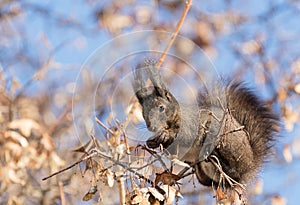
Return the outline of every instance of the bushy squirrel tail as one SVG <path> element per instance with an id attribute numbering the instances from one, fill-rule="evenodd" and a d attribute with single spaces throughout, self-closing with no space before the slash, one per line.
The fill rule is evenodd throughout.
<path id="1" fill-rule="evenodd" d="M 221 164 L 228 173 L 233 178 L 239 182 L 246 182 L 252 179 L 270 154 L 270 151 L 276 138 L 279 128 L 279 118 L 266 105 L 258 96 L 254 91 L 247 87 L 243 83 L 237 82 L 231 82 L 226 85 L 224 89 L 216 88 L 210 93 L 200 96 L 199 99 L 200 106 L 210 107 L 211 106 L 221 106 L 228 110 L 229 115 L 233 117 L 236 124 L 243 127 L 243 131 L 230 134 L 225 141 L 227 144 L 219 147 L 212 153 L 219 157 Z M 211 171 L 207 168 L 210 165 L 204 162 L 199 164 L 198 171 L 200 175 L 198 177 L 199 181 L 207 185 L 211 184 L 211 180 L 215 181 L 216 179 L 211 179 L 214 177 L 207 177 Z M 222 105 L 220 105 L 220 98 L 217 96 L 224 96 L 224 101 Z M 246 140 L 247 147 L 244 145 Z"/>
<path id="2" fill-rule="evenodd" d="M 279 119 L 254 92 L 250 89 L 246 87 L 241 83 L 232 83 L 227 87 L 226 92 L 226 98 L 228 107 L 231 112 L 233 116 L 241 125 L 245 126 L 245 129 L 248 133 L 249 140 L 255 159 L 254 164 L 254 168 L 260 168 L 264 160 L 269 156 L 271 148 L 273 145 L 276 138 L 279 127 Z"/>

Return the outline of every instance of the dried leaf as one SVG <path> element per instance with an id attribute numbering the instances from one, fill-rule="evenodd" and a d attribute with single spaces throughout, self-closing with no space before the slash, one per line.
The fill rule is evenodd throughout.
<path id="1" fill-rule="evenodd" d="M 132 192 L 126 195 L 126 204 L 131 205 L 135 204 L 140 205 L 161 205 L 160 200 L 163 201 L 164 201 L 164 196 L 156 189 L 151 187 L 147 187 L 147 188 L 136 189 Z"/>
<path id="2" fill-rule="evenodd" d="M 84 201 L 88 201 L 92 199 L 95 195 L 97 191 L 97 185 L 93 186 L 91 186 L 89 190 L 85 195 L 82 200 Z"/>
<path id="3" fill-rule="evenodd" d="M 179 191 L 173 187 L 168 185 L 163 185 L 159 187 L 164 190 L 166 194 L 166 205 L 170 205 L 174 203 L 172 202 L 174 202 L 176 197 L 178 197 L 183 198 L 183 197 Z"/>
<path id="4" fill-rule="evenodd" d="M 113 187 L 114 183 L 114 174 L 109 170 L 106 171 L 107 183 L 109 187 Z"/>
<path id="5" fill-rule="evenodd" d="M 156 185 L 160 182 L 161 182 L 166 185 L 174 184 L 175 183 L 179 180 L 181 179 L 181 177 L 175 174 L 170 173 L 166 171 L 160 174 L 156 173 L 155 184 Z"/>
<path id="6" fill-rule="evenodd" d="M 283 149 L 283 154 L 285 161 L 289 163 L 292 162 L 292 155 L 291 151 L 290 146 L 289 144 L 286 144 Z"/>
<path id="7" fill-rule="evenodd" d="M 73 151 L 76 152 L 88 153 L 91 149 L 96 148 L 98 148 L 100 151 L 105 152 L 105 150 L 103 148 L 105 142 L 100 141 L 92 136 L 91 135 L 92 139 L 91 139 L 85 144 L 79 147 L 74 149 Z"/>
<path id="8" fill-rule="evenodd" d="M 283 108 L 283 114 L 284 118 L 283 118 L 286 130 L 288 131 L 292 131 L 294 128 L 295 123 L 298 121 L 299 117 L 299 112 L 295 110 L 292 110 L 292 108 L 288 106 L 287 106 Z"/>
<path id="9" fill-rule="evenodd" d="M 243 43 L 242 48 L 242 52 L 245 54 L 251 54 L 260 52 L 262 48 L 261 45 L 261 44 L 254 40 L 253 40 Z"/>
<path id="10" fill-rule="evenodd" d="M 11 90 L 10 91 L 12 95 L 15 95 L 16 91 L 21 88 L 22 88 L 22 87 L 19 81 L 17 80 L 19 79 L 13 78 L 12 79 L 12 83 Z"/>
<path id="11" fill-rule="evenodd" d="M 296 84 L 294 87 L 294 91 L 298 94 L 300 94 L 300 83 Z"/>
<path id="12" fill-rule="evenodd" d="M 226 194 L 219 188 L 216 190 L 216 197 L 218 201 L 225 199 L 227 199 L 228 198 Z"/>
<path id="13" fill-rule="evenodd" d="M 55 147 L 53 139 L 47 134 L 43 134 L 43 136 L 41 140 L 41 145 L 42 143 L 43 147 L 45 150 L 50 152 L 54 150 Z"/>
<path id="14" fill-rule="evenodd" d="M 91 159 L 87 159 L 89 160 L 86 160 L 84 172 L 84 174 L 89 170 L 90 170 L 97 166 L 97 162 L 94 161 L 96 160 Z"/>
<path id="15" fill-rule="evenodd" d="M 142 202 L 143 200 L 143 195 L 140 193 L 139 193 L 135 195 L 132 199 L 130 204 L 138 204 Z"/>
<path id="16" fill-rule="evenodd" d="M 92 149 L 94 144 L 92 140 L 89 140 L 86 144 L 74 149 L 73 151 L 76 152 L 88 153 L 89 150 Z"/>
<path id="17" fill-rule="evenodd" d="M 135 204 L 140 205 L 150 205 L 149 200 L 148 202 L 149 194 L 143 193 L 139 193 L 135 195 L 130 202 L 130 204 L 135 205 Z"/>
<path id="18" fill-rule="evenodd" d="M 5 134 L 5 135 L 7 138 L 11 138 L 13 141 L 19 143 L 22 147 L 26 147 L 30 144 L 29 143 L 25 137 L 24 137 L 19 133 L 15 131 L 7 131 Z"/>
<path id="19" fill-rule="evenodd" d="M 173 160 L 172 158 L 172 162 L 178 165 L 185 167 L 190 167 L 190 165 L 177 159 L 178 158 L 174 158 Z"/>
<path id="20" fill-rule="evenodd" d="M 287 99 L 288 95 L 285 89 L 281 87 L 278 89 L 278 94 L 277 98 L 280 103 L 282 103 Z"/>
<path id="21" fill-rule="evenodd" d="M 55 169 L 59 169 L 61 167 L 65 165 L 65 162 L 58 156 L 56 152 L 52 152 L 50 156 L 50 164 L 54 170 L 55 167 Z"/>
<path id="22" fill-rule="evenodd" d="M 108 28 L 110 31 L 111 32 L 115 33 L 120 31 L 122 29 L 131 25 L 133 21 L 132 18 L 132 17 L 125 15 L 108 12 L 103 12 L 101 16 L 100 15 L 99 23 L 101 23 L 101 26 Z"/>
<path id="23" fill-rule="evenodd" d="M 286 199 L 285 199 L 282 197 L 277 195 L 273 197 L 271 201 L 271 205 L 286 205 L 287 203 Z"/>
<path id="24" fill-rule="evenodd" d="M 147 178 L 153 174 L 154 173 L 154 169 L 158 167 L 154 166 L 156 165 L 148 166 L 147 167 L 148 163 L 144 158 L 141 158 L 136 160 L 131 163 L 131 167 L 144 167 L 141 169 L 137 170 L 137 174 L 138 173 L 146 177 Z"/>
<path id="25" fill-rule="evenodd" d="M 10 180 L 15 183 L 18 183 L 24 186 L 26 183 L 26 181 L 21 178 L 23 178 L 22 176 L 18 176 L 18 175 L 15 170 L 11 169 L 9 169 L 8 168 L 7 173 L 9 180 Z"/>
<path id="26" fill-rule="evenodd" d="M 120 145 L 121 141 L 120 137 L 122 133 L 121 130 L 120 130 L 116 127 L 112 127 L 111 130 L 112 130 L 114 134 L 109 138 L 109 141 L 110 145 L 114 146 L 112 147 L 118 147 L 116 146 Z"/>
<path id="27" fill-rule="evenodd" d="M 121 144 L 117 146 L 116 149 L 116 153 L 121 154 L 119 155 L 123 155 L 125 153 L 126 149 L 126 145 L 125 144 Z"/>
<path id="28" fill-rule="evenodd" d="M 35 129 L 41 132 L 41 128 L 39 124 L 33 120 L 31 119 L 24 118 L 22 119 L 17 119 L 11 122 L 8 126 L 8 130 L 16 131 L 20 133 L 23 136 L 27 138 L 31 136 L 32 129 Z"/>
<path id="29" fill-rule="evenodd" d="M 259 195 L 262 194 L 263 190 L 263 181 L 261 179 L 257 179 L 259 180 L 256 180 L 255 185 L 254 183 L 253 194 Z"/>
<path id="30" fill-rule="evenodd" d="M 144 24 L 149 23 L 150 20 L 152 15 L 151 16 L 152 11 L 151 13 L 151 7 L 143 6 L 138 6 L 136 9 L 136 19 L 138 23 Z"/>
<path id="31" fill-rule="evenodd" d="M 19 160 L 19 158 L 21 155 L 23 150 L 22 146 L 18 143 L 13 142 L 9 141 L 10 142 L 6 142 L 4 146 L 4 150 L 8 150 L 11 151 L 14 158 L 14 160 L 17 160 L 15 161 Z"/>
<path id="32" fill-rule="evenodd" d="M 165 198 L 157 189 L 152 187 L 148 187 L 148 190 L 155 198 L 156 199 L 160 201 L 164 201 L 165 199 Z"/>

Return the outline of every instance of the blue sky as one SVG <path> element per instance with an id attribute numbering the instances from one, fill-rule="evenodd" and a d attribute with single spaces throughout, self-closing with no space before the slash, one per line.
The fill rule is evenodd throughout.
<path id="1" fill-rule="evenodd" d="M 64 45 L 54 55 L 54 61 L 63 66 L 49 70 L 47 81 L 54 81 L 58 79 L 64 79 L 64 83 L 76 81 L 75 80 L 81 66 L 95 50 L 112 38 L 104 29 L 95 27 L 96 23 L 90 12 L 94 8 L 101 7 L 106 1 L 97 5 L 89 6 L 82 1 L 77 0 L 73 1 L 61 1 L 57 0 L 49 1 L 39 1 L 23 1 L 26 2 L 31 2 L 51 10 L 52 14 L 56 14 L 70 18 L 84 26 L 81 30 L 71 26 L 60 26 L 52 19 L 34 12 L 29 11 L 25 13 L 24 18 L 19 20 L 19 25 L 24 33 L 19 34 L 26 36 L 26 42 L 22 42 L 18 36 L 15 37 L 15 47 L 26 47 L 29 56 L 39 59 L 46 59 L 49 55 L 49 51 L 61 44 Z M 248 24 L 231 33 L 224 35 L 217 39 L 215 43 L 219 53 L 218 57 L 212 60 L 220 73 L 229 74 L 238 62 L 238 58 L 228 51 L 230 45 L 240 43 L 240 33 L 244 34 L 244 29 L 251 39 L 256 31 L 262 29 L 267 36 L 269 41 L 267 50 L 272 57 L 277 50 L 277 45 L 272 35 L 281 36 L 287 47 L 282 54 L 284 59 L 280 62 L 280 66 L 287 67 L 287 62 L 294 59 L 299 54 L 300 42 L 295 36 L 299 37 L 300 29 L 299 24 L 300 20 L 299 16 L 295 16 L 291 8 L 270 19 L 275 26 L 266 30 L 264 22 L 258 21 Z M 299 158 L 296 158 L 292 163 L 288 164 L 282 160 L 281 162 L 272 162 L 265 166 L 260 175 L 264 181 L 264 192 L 268 194 L 279 194 L 288 200 L 288 204 L 297 204 L 300 187 L 300 167 Z M 233 1 L 232 7 L 240 13 L 244 13 L 251 16 L 258 16 L 265 12 L 266 8 L 271 1 L 257 1 Z M 2 62 L 3 69 L 8 70 L 9 75 L 14 75 L 18 76 L 21 83 L 25 83 L 35 73 L 34 68 L 27 67 L 22 64 L 7 67 L 6 62 Z M 224 9 L 223 1 L 214 0 L 209 2 L 199 1 L 199 3 L 195 0 L 192 9 L 200 8 L 208 13 L 220 11 Z M 280 142 L 277 151 L 280 152 L 283 143 L 292 143 L 296 138 L 298 126 L 295 131 L 291 133 L 284 132 L 279 141 Z M 47 85 L 43 82 L 38 82 L 31 87 L 31 93 L 40 86 L 47 90 Z M 159 15 L 160 20 L 165 21 L 168 14 L 164 14 L 163 9 Z M 40 41 L 46 38 L 49 43 L 49 47 Z M 277 4 L 285 1 L 276 1 Z M 298 4 L 295 9 L 300 9 Z"/>

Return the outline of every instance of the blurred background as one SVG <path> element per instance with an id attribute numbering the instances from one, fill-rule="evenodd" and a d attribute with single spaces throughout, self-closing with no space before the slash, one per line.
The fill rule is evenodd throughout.
<path id="1" fill-rule="evenodd" d="M 82 198 L 89 189 L 91 173 L 84 174 L 80 167 L 45 182 L 40 179 L 75 161 L 80 156 L 70 150 L 81 144 L 76 135 L 84 134 L 74 130 L 72 118 L 72 102 L 80 105 L 81 101 L 72 99 L 76 80 L 81 67 L 89 56 L 98 48 L 120 34 L 136 31 L 153 30 L 173 31 L 185 7 L 185 0 L 158 0 L 144 1 L 126 0 L 122 1 L 72 0 L 59 1 L 55 0 L 34 1 L 28 0 L 0 0 L 0 157 L 1 161 L 0 174 L 0 204 L 97 204 L 97 198 L 83 203 Z M 296 0 L 241 1 L 235 0 L 194 0 L 179 34 L 191 40 L 205 51 L 220 75 L 229 78 L 245 80 L 249 85 L 253 86 L 281 118 L 282 123 L 281 133 L 274 151 L 274 155 L 264 167 L 256 179 L 249 186 L 249 204 L 297 204 L 300 187 L 300 138 L 299 134 L 300 72 L 300 1 Z M 196 185 L 180 191 L 184 197 L 178 204 L 213 204 L 214 200 L 210 189 L 201 187 L 195 180 Z M 100 204 L 119 204 L 115 193 L 116 187 L 107 187 L 103 185 L 101 189 Z M 83 93 L 92 86 L 88 75 L 84 77 L 87 84 L 79 91 Z M 105 108 L 105 103 L 98 109 L 101 118 L 101 107 Z"/>

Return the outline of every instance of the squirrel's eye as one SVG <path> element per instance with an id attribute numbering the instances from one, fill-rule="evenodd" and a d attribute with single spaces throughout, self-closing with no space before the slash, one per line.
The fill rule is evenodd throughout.
<path id="1" fill-rule="evenodd" d="M 159 106 L 159 111 L 162 112 L 165 110 L 164 106 L 162 105 Z"/>

